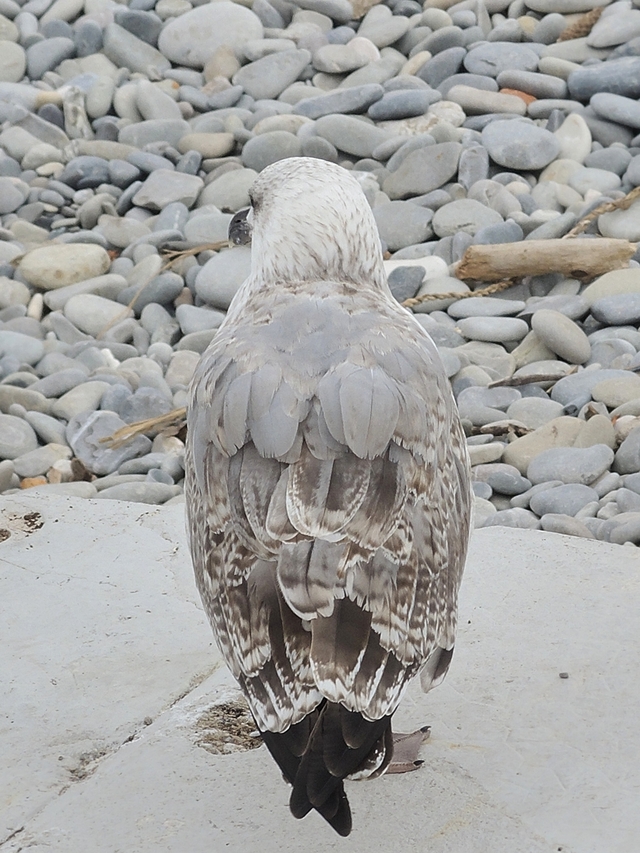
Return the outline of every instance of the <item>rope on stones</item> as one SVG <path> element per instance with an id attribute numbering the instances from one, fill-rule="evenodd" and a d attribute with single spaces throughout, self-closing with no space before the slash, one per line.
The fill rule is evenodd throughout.
<path id="1" fill-rule="evenodd" d="M 582 15 L 571 25 L 566 28 L 558 37 L 557 42 L 562 42 L 588 36 L 604 10 L 605 6 L 600 6 Z"/>

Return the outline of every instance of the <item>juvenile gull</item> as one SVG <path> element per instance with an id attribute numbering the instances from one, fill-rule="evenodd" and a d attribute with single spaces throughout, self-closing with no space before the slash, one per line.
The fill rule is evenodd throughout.
<path id="1" fill-rule="evenodd" d="M 253 183 L 249 215 L 235 218 L 229 236 L 243 239 L 252 230 L 252 269 L 198 367 L 190 389 L 186 457 L 187 518 L 197 584 L 222 654 L 245 694 L 264 741 L 292 788 L 289 808 L 297 819 L 316 809 L 341 836 L 351 831 L 351 815 L 342 779 L 374 777 L 388 769 L 392 756 L 391 718 L 409 681 L 420 672 L 423 689 L 434 687 L 446 674 L 454 648 L 458 590 L 467 550 L 470 518 L 470 487 L 466 444 L 449 385 L 433 342 L 411 314 L 393 299 L 387 284 L 376 225 L 358 181 L 340 166 L 308 158 L 289 158 L 267 167 Z"/>

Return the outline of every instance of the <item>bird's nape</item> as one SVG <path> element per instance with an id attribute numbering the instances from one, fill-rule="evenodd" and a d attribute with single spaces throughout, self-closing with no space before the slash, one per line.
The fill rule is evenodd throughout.
<path id="1" fill-rule="evenodd" d="M 375 778 L 385 771 L 391 761 L 393 750 L 390 715 L 375 721 L 366 721 L 361 714 L 349 711 L 342 706 L 325 700 L 318 708 L 299 723 L 283 733 L 262 732 L 263 741 L 278 764 L 285 778 L 293 787 L 290 798 L 290 809 L 293 816 L 301 820 L 314 808 L 340 836 L 349 836 L 352 826 L 351 811 L 342 780 L 358 773 L 368 778 Z"/>

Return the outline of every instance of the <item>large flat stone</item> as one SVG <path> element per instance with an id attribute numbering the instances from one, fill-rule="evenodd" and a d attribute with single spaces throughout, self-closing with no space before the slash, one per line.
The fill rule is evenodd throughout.
<path id="1" fill-rule="evenodd" d="M 287 812 L 288 789 L 265 749 L 215 756 L 197 745 L 196 719 L 215 701 L 229 696 L 230 675 L 220 666 L 193 587 L 180 506 L 143 509 L 127 504 L 20 495 L 1 500 L 2 526 L 9 528 L 9 516 L 40 512 L 45 525 L 27 536 L 15 531 L 2 543 L 1 600 L 7 612 L 0 619 L 2 665 L 10 674 L 4 701 L 11 725 L 4 727 L 0 782 L 4 809 L 1 838 L 6 851 L 63 852 L 201 853 L 221 849 L 262 853 L 339 850 L 344 844 L 315 814 L 297 823 Z M 396 717 L 399 731 L 429 723 L 433 732 L 421 755 L 426 764 L 418 772 L 347 786 L 354 814 L 353 848 L 438 853 L 490 850 L 494 853 L 606 850 L 615 853 L 633 850 L 640 833 L 636 796 L 639 781 L 637 720 L 639 651 L 628 639 L 640 635 L 640 617 L 635 602 L 640 592 L 637 550 L 548 533 L 495 527 L 475 532 L 462 593 L 458 649 L 447 681 L 426 697 L 413 684 Z"/>

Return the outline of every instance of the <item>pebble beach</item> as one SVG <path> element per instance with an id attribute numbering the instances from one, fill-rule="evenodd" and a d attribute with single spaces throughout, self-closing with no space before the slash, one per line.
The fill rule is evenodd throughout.
<path id="1" fill-rule="evenodd" d="M 183 442 L 177 430 L 150 430 L 116 446 L 104 440 L 129 424 L 161 417 L 184 406 L 189 379 L 249 270 L 250 248 L 225 244 L 231 215 L 249 205 L 248 190 L 262 168 L 287 156 L 311 156 L 339 163 L 356 175 L 375 214 L 392 292 L 399 301 L 442 294 L 411 306 L 440 351 L 467 432 L 475 495 L 475 525 L 538 529 L 620 544 L 640 545 L 640 250 L 640 201 L 633 194 L 640 181 L 640 0 L 461 0 L 386 0 L 264 0 L 197 2 L 186 0 L 0 0 L 0 489 L 165 504 L 183 501 Z M 608 238 L 630 242 L 629 261 L 594 277 L 573 278 L 553 270 L 524 278 L 488 296 L 469 296 L 485 284 L 460 280 L 455 271 L 470 247 L 566 239 L 589 241 Z"/>

